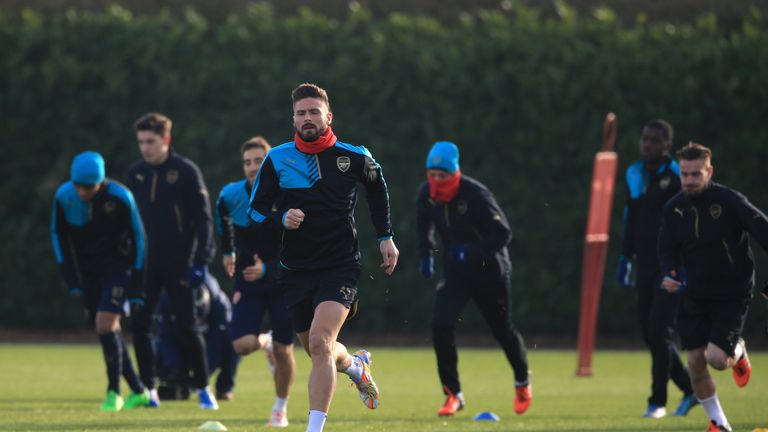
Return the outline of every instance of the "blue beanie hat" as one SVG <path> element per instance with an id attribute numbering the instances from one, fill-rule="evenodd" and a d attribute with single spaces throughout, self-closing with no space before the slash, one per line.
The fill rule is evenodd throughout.
<path id="1" fill-rule="evenodd" d="M 96 185 L 102 183 L 105 178 L 105 163 L 103 158 L 99 153 L 92 151 L 86 151 L 77 155 L 73 160 L 71 167 L 71 181 L 78 184 L 89 185 Z"/>
<path id="2" fill-rule="evenodd" d="M 438 169 L 446 171 L 452 174 L 459 170 L 459 151 L 457 147 L 454 143 L 447 141 L 439 141 L 434 144 L 427 157 L 426 164 L 427 169 Z"/>

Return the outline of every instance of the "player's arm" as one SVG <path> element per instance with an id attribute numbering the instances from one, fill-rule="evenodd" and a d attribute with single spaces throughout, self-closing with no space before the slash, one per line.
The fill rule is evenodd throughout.
<path id="1" fill-rule="evenodd" d="M 657 245 L 657 252 L 660 268 L 664 278 L 660 287 L 670 292 L 675 292 L 681 287 L 680 248 L 674 237 L 674 233 L 680 229 L 680 224 L 681 216 L 674 212 L 674 200 L 670 200 L 665 206 L 662 215 L 661 225 L 658 236 Z"/>
<path id="2" fill-rule="evenodd" d="M 764 213 L 753 205 L 745 196 L 738 194 L 734 202 L 737 212 L 738 218 L 744 229 L 748 231 L 761 246 L 764 251 L 768 252 L 768 219 Z"/>
<path id="3" fill-rule="evenodd" d="M 233 219 L 224 196 L 224 190 L 223 188 L 217 199 L 214 209 L 214 222 L 216 231 L 221 238 L 222 257 L 223 265 L 227 274 L 231 277 L 234 273 L 236 254 L 234 238 L 235 234 Z"/>
<path id="4" fill-rule="evenodd" d="M 632 283 L 630 277 L 632 266 L 632 260 L 635 253 L 635 227 L 636 219 L 634 207 L 632 204 L 632 197 L 629 185 L 630 178 L 628 174 L 626 189 L 626 202 L 624 210 L 624 222 L 623 231 L 622 252 L 618 260 L 617 279 L 620 286 L 627 287 L 631 287 Z"/>
<path id="5" fill-rule="evenodd" d="M 419 257 L 433 256 L 436 249 L 435 231 L 434 224 L 430 214 L 431 206 L 429 199 L 429 186 L 425 181 L 420 188 L 417 194 L 416 212 L 417 214 L 416 223 Z"/>
<path id="6" fill-rule="evenodd" d="M 135 201 L 130 191 L 126 190 L 124 202 L 128 210 L 130 231 L 132 236 L 133 251 L 132 255 L 134 258 L 131 270 L 131 277 L 128 288 L 127 295 L 132 303 L 143 303 L 144 295 L 144 274 L 146 266 L 146 233 Z"/>
<path id="7" fill-rule="evenodd" d="M 275 203 L 280 191 L 279 176 L 275 169 L 269 153 L 263 163 L 255 179 L 251 193 L 247 214 L 250 220 L 259 224 L 266 224 L 274 229 L 283 229 L 282 216 L 272 210 L 273 204 Z"/>
<path id="8" fill-rule="evenodd" d="M 496 201 L 492 191 L 481 187 L 475 197 L 476 204 L 474 206 L 474 223 L 476 227 L 483 227 L 487 234 L 481 239 L 475 242 L 468 244 L 466 252 L 469 256 L 476 256 L 491 257 L 508 245 L 512 238 L 512 232 L 508 220 Z"/>
<path id="9" fill-rule="evenodd" d="M 55 257 L 60 271 L 71 294 L 79 294 L 75 291 L 79 290 L 82 294 L 82 288 L 78 277 L 78 273 L 73 254 L 72 246 L 68 230 L 68 224 L 64 217 L 64 210 L 56 199 L 53 204 L 51 231 L 51 236 Z"/>
<path id="10" fill-rule="evenodd" d="M 208 191 L 204 182 L 203 176 L 198 167 L 192 165 L 192 180 L 189 184 L 187 191 L 190 205 L 190 210 L 194 223 L 193 224 L 197 241 L 193 259 L 193 265 L 197 267 L 201 267 L 206 265 L 211 262 L 214 254 L 213 239 L 213 220 Z"/>
<path id="11" fill-rule="evenodd" d="M 624 223 L 623 230 L 622 253 L 623 256 L 631 260 L 635 253 L 635 242 L 634 235 L 635 231 L 634 227 L 636 222 L 635 212 L 631 203 L 631 194 L 628 186 L 626 186 L 626 203 L 624 209 L 624 218 L 623 216 Z"/>
<path id="12" fill-rule="evenodd" d="M 417 194 L 416 222 L 419 257 L 419 271 L 425 278 L 431 278 L 434 273 L 434 253 L 436 249 L 434 222 L 431 217 L 430 212 L 432 206 L 429 200 L 429 185 L 425 182 L 421 186 Z"/>
<path id="13" fill-rule="evenodd" d="M 381 167 L 366 150 L 364 157 L 361 180 L 365 187 L 367 199 L 372 221 L 376 231 L 378 241 L 392 239 L 393 235 L 388 190 L 385 180 L 383 176 Z"/>
<path id="14" fill-rule="evenodd" d="M 362 181 L 365 187 L 368 204 L 373 224 L 375 228 L 380 250 L 382 257 L 382 262 L 380 267 L 384 269 L 387 274 L 391 275 L 399 259 L 399 252 L 393 240 L 393 232 L 391 222 L 391 218 L 388 192 L 386 183 L 383 176 L 381 167 L 366 150 L 364 156 L 362 175 Z"/>

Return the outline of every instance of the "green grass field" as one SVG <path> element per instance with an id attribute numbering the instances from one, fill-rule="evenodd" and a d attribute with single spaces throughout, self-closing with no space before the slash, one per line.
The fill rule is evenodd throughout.
<path id="1" fill-rule="evenodd" d="M 649 386 L 650 357 L 644 352 L 597 352 L 594 356 L 595 376 L 588 378 L 574 377 L 576 352 L 530 350 L 529 359 L 533 372 L 534 400 L 530 410 L 523 416 L 514 415 L 511 406 L 513 392 L 512 375 L 500 350 L 461 349 L 460 370 L 468 406 L 452 419 L 437 418 L 436 411 L 443 399 L 438 382 L 433 354 L 430 349 L 370 348 L 374 359 L 373 373 L 382 393 L 381 406 L 375 411 L 369 411 L 362 404 L 344 376 L 339 376 L 339 384 L 326 427 L 327 431 L 637 431 L 653 430 L 674 431 L 704 431 L 707 420 L 702 407 L 697 407 L 685 418 L 668 417 L 657 420 L 641 419 Z M 108 430 L 131 431 L 192 431 L 207 420 L 219 420 L 231 431 L 263 431 L 273 400 L 273 389 L 262 353 L 245 358 L 240 367 L 235 401 L 222 403 L 219 412 L 206 412 L 199 409 L 195 400 L 167 402 L 158 410 L 141 409 L 113 414 L 98 411 L 106 386 L 100 349 L 97 345 L 0 345 L 0 431 L 95 431 Z M 754 371 L 750 384 L 744 389 L 737 389 L 728 371 L 715 373 L 720 399 L 736 431 L 751 431 L 757 427 L 768 427 L 768 354 L 757 352 L 751 355 Z M 306 425 L 308 360 L 302 351 L 297 357 L 298 373 L 289 406 L 290 431 L 303 431 Z M 480 411 L 491 411 L 502 417 L 500 422 L 476 422 L 471 418 Z M 676 389 L 670 389 L 670 411 L 677 404 L 680 394 Z"/>

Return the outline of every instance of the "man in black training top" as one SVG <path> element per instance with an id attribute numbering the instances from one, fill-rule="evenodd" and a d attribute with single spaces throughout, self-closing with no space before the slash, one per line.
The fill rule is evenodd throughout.
<path id="1" fill-rule="evenodd" d="M 197 290 L 201 289 L 209 263 L 214 255 L 212 218 L 208 192 L 199 169 L 194 163 L 171 149 L 171 119 L 159 113 L 148 113 L 137 120 L 134 126 L 142 158 L 129 169 L 127 184 L 135 196 L 147 231 L 148 257 L 146 287 L 147 298 L 145 307 L 135 311 L 133 331 L 136 354 L 142 379 L 152 391 L 151 406 L 159 406 L 155 385 L 156 376 L 155 355 L 150 333 L 154 313 L 163 289 L 167 291 L 169 300 L 181 337 L 182 352 L 192 371 L 191 385 L 197 392 L 201 408 L 215 410 L 219 406 L 208 386 L 208 373 L 205 342 L 196 321 L 194 304 Z"/>
<path id="2" fill-rule="evenodd" d="M 673 415 L 684 416 L 697 402 L 692 389 L 688 372 L 681 359 L 675 340 L 675 325 L 679 296 L 659 289 L 662 276 L 659 266 L 657 252 L 657 242 L 662 210 L 666 202 L 680 191 L 679 164 L 669 155 L 673 140 L 673 127 L 665 120 L 657 119 L 649 122 L 643 129 L 639 144 L 640 160 L 630 165 L 626 172 L 627 198 L 622 255 L 619 260 L 618 280 L 621 286 L 631 288 L 630 276 L 633 260 L 636 264 L 637 309 L 643 338 L 650 349 L 652 359 L 651 366 L 652 379 L 650 396 L 647 401 L 648 405 L 643 417 L 660 418 L 665 416 L 668 396 L 667 388 L 670 378 L 683 393 L 683 397 Z"/>
<path id="3" fill-rule="evenodd" d="M 82 298 L 90 323 L 94 325 L 102 347 L 108 379 L 107 396 L 100 410 L 113 412 L 145 405 L 150 401 L 150 394 L 136 374 L 122 334 L 120 322 L 126 296 L 133 304 L 143 303 L 143 289 L 142 278 L 145 262 L 145 235 L 141 220 L 132 195 L 125 186 L 105 177 L 105 164 L 101 154 L 91 151 L 86 151 L 76 156 L 72 162 L 70 179 L 57 190 L 54 202 L 51 232 L 56 259 L 68 287 L 70 296 Z M 120 378 L 122 374 L 133 391 L 124 402 L 120 393 Z"/>
<path id="4" fill-rule="evenodd" d="M 390 275 L 396 266 L 399 253 L 392 239 L 388 193 L 381 169 L 366 148 L 338 141 L 330 126 L 333 118 L 326 90 L 312 84 L 301 84 L 292 93 L 295 140 L 271 149 L 254 182 L 248 214 L 255 222 L 284 228 L 280 259 L 281 271 L 279 283 L 285 295 L 294 329 L 312 361 L 312 367 L 309 377 L 309 417 L 307 432 L 322 432 L 336 384 L 336 371 L 347 374 L 356 386 L 362 401 L 369 409 L 375 409 L 379 402 L 379 391 L 370 374 L 370 353 L 363 349 L 350 355 L 345 347 L 335 339 L 355 302 L 360 269 L 360 256 L 354 212 L 357 196 L 357 183 L 364 185 L 383 260 L 381 267 Z M 271 210 L 279 197 L 279 206 L 277 215 Z"/>
<path id="5" fill-rule="evenodd" d="M 708 371 L 708 364 L 718 371 L 732 368 L 734 380 L 739 387 L 746 386 L 752 373 L 744 341 L 741 336 L 752 295 L 755 278 L 755 267 L 748 234 L 752 235 L 764 250 L 768 250 L 768 218 L 739 193 L 713 181 L 712 150 L 699 144 L 691 143 L 676 153 L 680 167 L 682 191 L 665 205 L 658 245 L 659 259 L 664 278 L 661 286 L 669 292 L 682 292 L 678 320 L 678 327 L 683 349 L 688 350 L 688 364 L 694 392 L 710 418 L 709 431 L 731 431 L 730 426 L 716 394 L 715 384 Z M 685 284 L 681 278 L 683 270 L 686 276 Z"/>
<path id="6" fill-rule="evenodd" d="M 464 399 L 459 380 L 457 367 L 458 359 L 454 336 L 455 325 L 470 299 L 474 300 L 503 350 L 514 372 L 515 380 L 514 411 L 522 415 L 531 404 L 532 396 L 526 352 L 522 337 L 512 323 L 509 300 L 511 265 L 507 248 L 512 236 L 508 221 L 488 188 L 476 180 L 462 174 L 459 168 L 459 153 L 456 145 L 445 140 L 434 144 L 426 160 L 427 180 L 419 189 L 417 201 L 417 224 L 420 259 L 420 272 L 429 279 L 434 274 L 434 253 L 437 249 L 434 235 L 435 229 L 442 239 L 443 249 L 444 277 L 438 283 L 433 306 L 432 332 L 440 380 L 447 398 L 438 412 L 438 416 L 451 416 L 464 407 Z"/>

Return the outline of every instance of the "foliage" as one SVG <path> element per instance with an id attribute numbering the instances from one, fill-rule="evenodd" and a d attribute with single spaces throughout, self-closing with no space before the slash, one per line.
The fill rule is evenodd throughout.
<path id="1" fill-rule="evenodd" d="M 758 13 L 736 31 L 722 32 L 713 16 L 683 25 L 640 22 L 623 25 L 608 8 L 591 15 L 564 13 L 562 18 L 546 18 L 514 2 L 507 11 L 488 11 L 464 16 L 455 27 L 414 15 L 394 14 L 376 21 L 364 8 L 352 8 L 346 17 L 329 18 L 305 8 L 290 16 L 277 16 L 266 5 L 254 5 L 214 26 L 194 10 L 138 15 L 116 5 L 103 12 L 70 11 L 45 20 L 27 9 L 18 21 L 0 17 L 0 141 L 3 147 L 0 221 L 1 265 L 0 326 L 51 326 L 79 321 L 60 299 L 63 295 L 50 248 L 48 229 L 52 196 L 58 184 L 67 178 L 69 161 L 76 152 L 89 148 L 104 153 L 111 176 L 122 180 L 129 164 L 138 157 L 131 123 L 146 111 L 162 111 L 174 120 L 174 147 L 200 164 L 213 196 L 228 182 L 242 177 L 236 150 L 247 137 L 260 133 L 275 145 L 291 139 L 289 93 L 299 82 L 317 82 L 330 92 L 336 134 L 344 141 L 367 146 L 382 166 L 389 185 L 397 242 L 403 256 L 391 280 L 378 269 L 378 255 L 363 198 L 358 214 L 365 251 L 361 315 L 349 324 L 354 329 L 397 331 L 429 328 L 433 281 L 424 281 L 416 271 L 414 206 L 415 192 L 424 175 L 423 160 L 432 141 L 445 138 L 457 142 L 462 150 L 462 171 L 491 186 L 516 231 L 512 245 L 515 322 L 525 331 L 575 335 L 578 309 L 581 254 L 593 154 L 598 148 L 604 113 L 614 110 L 619 118 L 618 152 L 622 171 L 636 156 L 636 142 L 643 123 L 660 116 L 675 124 L 678 147 L 692 139 L 714 147 L 717 179 L 742 191 L 765 210 L 768 204 L 764 186 L 754 180 L 768 169 L 765 156 L 768 131 L 760 126 L 768 114 L 768 30 Z M 601 333 L 636 332 L 631 294 L 617 289 L 613 272 L 620 233 L 623 183 L 620 177 L 600 320 Z M 476 330 L 485 328 L 476 312 L 470 311 L 459 327 Z M 765 312 L 759 302 L 747 327 L 757 332 Z M 768 271 L 764 254 L 760 253 L 760 281 Z"/>

